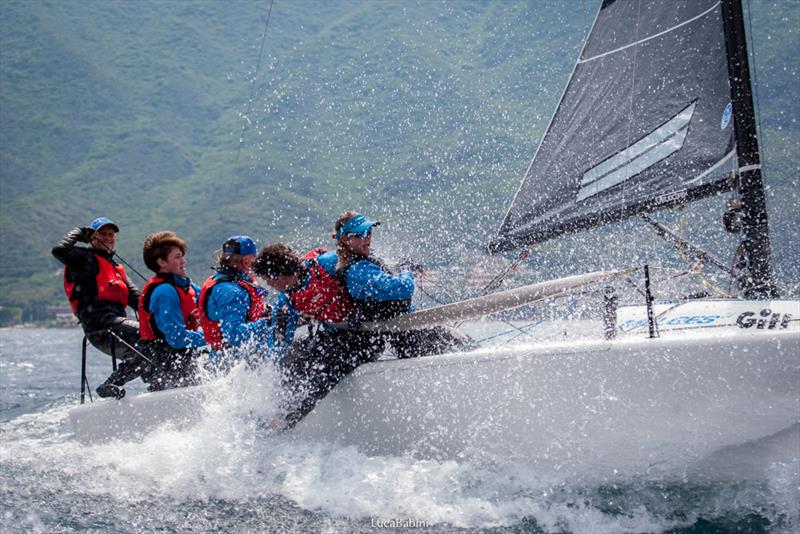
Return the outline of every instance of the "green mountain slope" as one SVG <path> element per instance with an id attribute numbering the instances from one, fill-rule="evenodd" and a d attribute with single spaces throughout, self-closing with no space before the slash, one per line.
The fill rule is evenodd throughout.
<path id="1" fill-rule="evenodd" d="M 558 100 L 597 6 L 590 3 L 485 1 L 479 2 L 275 1 L 256 74 L 269 1 L 74 1 L 6 0 L 0 4 L 0 294 L 0 306 L 23 309 L 26 320 L 41 317 L 45 304 L 63 303 L 57 262 L 50 257 L 49 249 L 64 232 L 101 214 L 121 225 L 120 253 L 145 274 L 139 251 L 145 235 L 168 227 L 188 239 L 193 277 L 204 278 L 214 249 L 230 234 L 249 233 L 263 243 L 282 239 L 300 248 L 329 243 L 325 235 L 340 211 L 359 208 L 386 222 L 385 248 L 443 264 L 458 251 L 474 251 L 496 228 Z M 799 227 L 789 209 L 796 207 L 799 130 L 797 123 L 798 5 L 757 1 L 753 10 L 761 105 L 770 201 L 777 221 L 772 230 L 785 277 L 797 277 Z M 540 268 L 565 269 L 562 243 L 543 247 Z M 616 229 L 591 232 L 581 246 L 603 250 Z M 480 262 L 473 252 L 460 253 L 462 262 Z"/>

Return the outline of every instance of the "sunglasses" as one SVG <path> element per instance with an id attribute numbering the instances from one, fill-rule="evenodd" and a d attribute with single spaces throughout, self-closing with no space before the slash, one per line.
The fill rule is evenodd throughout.
<path id="1" fill-rule="evenodd" d="M 359 233 L 350 233 L 346 234 L 348 238 L 349 237 L 351 238 L 353 237 L 366 238 L 371 236 L 372 230 L 371 228 L 365 232 Z"/>

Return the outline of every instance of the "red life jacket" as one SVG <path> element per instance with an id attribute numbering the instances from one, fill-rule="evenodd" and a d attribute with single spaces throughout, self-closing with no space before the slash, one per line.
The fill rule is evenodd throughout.
<path id="1" fill-rule="evenodd" d="M 305 254 L 301 259 L 305 260 L 311 278 L 307 286 L 303 289 L 286 294 L 296 310 L 304 315 L 320 321 L 335 322 L 344 322 L 352 310 L 352 304 L 346 290 L 335 277 L 330 275 L 317 261 L 318 256 L 327 251 L 322 248 L 317 248 Z"/>
<path id="2" fill-rule="evenodd" d="M 98 268 L 95 281 L 97 290 L 96 300 L 110 302 L 121 305 L 124 309 L 128 304 L 129 291 L 127 283 L 127 277 L 123 266 L 113 264 L 110 260 L 95 252 L 93 252 Z M 67 272 L 67 266 L 64 269 L 64 289 L 71 306 L 73 313 L 77 314 L 79 305 L 79 301 L 74 295 L 75 281 L 70 281 Z"/>
<path id="3" fill-rule="evenodd" d="M 197 330 L 199 323 L 199 311 L 196 299 L 196 292 L 191 283 L 185 288 L 176 285 L 171 276 L 156 275 L 147 281 L 143 288 L 140 298 L 138 308 L 140 327 L 140 339 L 148 340 L 164 339 L 164 335 L 159 329 L 155 320 L 150 311 L 150 303 L 153 291 L 160 285 L 166 283 L 172 285 L 177 292 L 179 298 L 180 306 L 185 325 L 188 330 Z"/>
<path id="4" fill-rule="evenodd" d="M 208 299 L 214 286 L 221 282 L 233 282 L 247 291 L 250 302 L 245 322 L 253 322 L 265 316 L 267 309 L 267 304 L 264 298 L 260 293 L 257 286 L 244 280 L 233 280 L 226 276 L 217 278 L 213 276 L 208 278 L 202 286 L 199 300 L 200 320 L 205 339 L 213 349 L 219 350 L 226 347 L 220 326 L 220 321 L 211 320 L 208 316 Z"/>

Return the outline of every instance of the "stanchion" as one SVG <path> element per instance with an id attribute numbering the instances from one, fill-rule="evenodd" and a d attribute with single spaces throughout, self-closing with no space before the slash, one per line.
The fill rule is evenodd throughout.
<path id="1" fill-rule="evenodd" d="M 617 298 L 614 286 L 607 286 L 604 291 L 604 312 L 603 316 L 604 328 L 604 336 L 606 340 L 610 340 L 616 338 L 617 328 Z"/>
<path id="2" fill-rule="evenodd" d="M 653 338 L 658 337 L 657 327 L 654 315 L 653 304 L 653 300 L 651 290 L 651 283 L 649 270 L 649 266 L 645 263 L 644 267 L 645 285 L 645 295 L 647 316 L 648 324 L 649 338 Z"/>
<path id="3" fill-rule="evenodd" d="M 111 340 L 111 347 L 112 367 L 112 371 L 117 371 L 116 344 L 116 336 L 112 330 L 108 328 L 108 332 L 112 335 Z"/>
<path id="4" fill-rule="evenodd" d="M 85 403 L 85 391 L 89 388 L 88 384 L 87 371 L 87 348 L 88 338 L 85 334 L 82 341 L 82 360 L 81 383 L 81 388 L 80 403 L 83 404 Z M 89 394 L 91 399 L 91 390 Z"/>

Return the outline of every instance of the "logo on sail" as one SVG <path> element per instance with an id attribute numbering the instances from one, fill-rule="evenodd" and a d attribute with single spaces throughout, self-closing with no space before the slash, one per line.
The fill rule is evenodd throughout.
<path id="1" fill-rule="evenodd" d="M 721 120 L 720 129 L 724 130 L 730 123 L 733 111 L 733 105 L 730 101 L 726 106 L 723 112 L 722 118 Z"/>
<path id="2" fill-rule="evenodd" d="M 597 194 L 621 183 L 649 168 L 668 157 L 682 148 L 687 134 L 689 125 L 695 110 L 696 102 L 692 103 L 669 120 L 635 143 L 625 148 L 620 152 L 588 170 L 582 175 L 581 186 L 577 197 L 579 201 Z"/>

